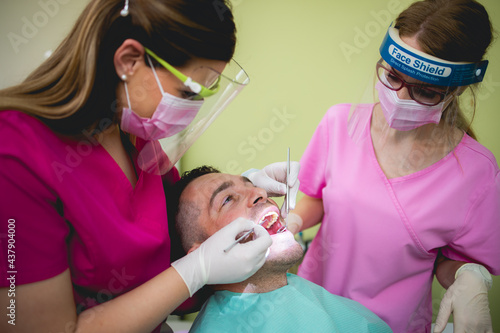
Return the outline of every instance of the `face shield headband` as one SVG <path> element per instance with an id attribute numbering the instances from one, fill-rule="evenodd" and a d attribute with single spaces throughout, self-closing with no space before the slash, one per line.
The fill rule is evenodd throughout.
<path id="1" fill-rule="evenodd" d="M 390 26 L 384 39 L 380 47 L 380 53 L 383 59 L 393 68 L 415 79 L 434 85 L 452 87 L 469 85 L 480 82 L 483 80 L 486 69 L 489 61 L 485 60 L 476 63 L 456 62 L 452 62 L 429 55 L 414 48 L 404 43 L 399 36 L 399 30 Z"/>

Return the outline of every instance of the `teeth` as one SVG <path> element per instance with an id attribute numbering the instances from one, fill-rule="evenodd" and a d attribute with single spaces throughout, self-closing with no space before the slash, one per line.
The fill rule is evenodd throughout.
<path id="1" fill-rule="evenodd" d="M 278 220 L 278 214 L 274 212 L 269 212 L 262 217 L 259 224 L 264 226 L 267 230 L 268 229 Z M 267 218 L 269 217 L 272 217 L 272 219 Z M 266 226 L 266 222 L 267 220 L 267 224 Z"/>

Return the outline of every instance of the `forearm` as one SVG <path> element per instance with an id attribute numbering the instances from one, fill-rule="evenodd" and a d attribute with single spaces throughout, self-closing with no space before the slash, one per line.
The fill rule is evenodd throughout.
<path id="1" fill-rule="evenodd" d="M 0 321 L 0 331 L 5 332 L 94 332 L 150 332 L 158 325 L 190 295 L 183 280 L 174 268 L 169 268 L 152 279 L 130 291 L 114 299 L 91 308 L 84 311 L 77 316 L 77 312 L 74 300 L 72 283 L 69 270 L 49 279 L 27 284 L 16 286 L 15 295 L 15 325 L 8 324 L 6 320 Z M 6 288 L 1 288 L 0 305 L 5 309 L 9 304 Z"/>
<path id="2" fill-rule="evenodd" d="M 163 320 L 184 301 L 189 297 L 189 291 L 181 277 L 173 267 L 171 267 L 154 278 L 140 286 L 110 301 L 89 309 L 79 314 L 76 332 L 150 332 Z"/>
<path id="3" fill-rule="evenodd" d="M 456 271 L 463 265 L 467 263 L 466 262 L 451 260 L 445 257 L 440 255 L 436 261 L 436 271 L 435 269 L 436 278 L 443 288 L 447 289 L 454 283 Z"/>
<path id="4" fill-rule="evenodd" d="M 323 201 L 322 199 L 315 198 L 305 195 L 304 195 L 302 199 L 298 202 L 295 208 L 292 212 L 298 215 L 302 218 L 302 226 L 297 232 L 311 227 L 321 222 L 324 214 Z"/>

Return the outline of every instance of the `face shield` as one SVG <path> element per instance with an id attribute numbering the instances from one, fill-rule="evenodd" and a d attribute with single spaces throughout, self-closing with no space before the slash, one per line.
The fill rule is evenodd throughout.
<path id="1" fill-rule="evenodd" d="M 381 59 L 374 66 L 374 71 L 370 81 L 364 89 L 358 103 L 352 104 L 348 124 L 349 135 L 357 142 L 372 141 L 376 149 L 396 149 L 391 143 L 398 142 L 397 154 L 404 156 L 398 163 L 404 165 L 413 164 L 412 159 L 426 160 L 421 156 L 429 153 L 424 147 L 431 147 L 441 151 L 436 153 L 436 156 L 444 155 L 454 148 L 462 134 L 456 127 L 459 108 L 457 98 L 468 85 L 482 81 L 489 61 L 483 61 L 476 63 L 450 62 L 424 53 L 403 42 L 399 36 L 399 31 L 390 26 L 380 48 Z"/>
<path id="2" fill-rule="evenodd" d="M 185 89 L 183 96 L 186 103 L 202 103 L 196 115 L 187 115 L 184 108 L 170 107 L 170 118 L 177 122 L 182 121 L 187 117 L 186 126 L 181 130 L 170 136 L 156 140 L 146 141 L 143 147 L 138 147 L 138 164 L 141 169 L 149 173 L 161 175 L 169 171 L 179 160 L 187 150 L 210 125 L 249 82 L 249 77 L 239 64 L 233 60 L 229 62 L 221 73 L 209 67 L 202 66 L 195 70 L 187 76 L 178 71 L 156 56 L 149 50 L 150 55 L 184 83 Z"/>

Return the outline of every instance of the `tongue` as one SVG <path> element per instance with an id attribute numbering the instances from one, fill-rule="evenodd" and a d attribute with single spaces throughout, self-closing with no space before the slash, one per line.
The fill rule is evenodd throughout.
<path id="1" fill-rule="evenodd" d="M 282 225 L 279 219 L 268 229 L 267 230 L 270 235 L 272 235 L 276 234 L 278 230 L 282 227 Z"/>

